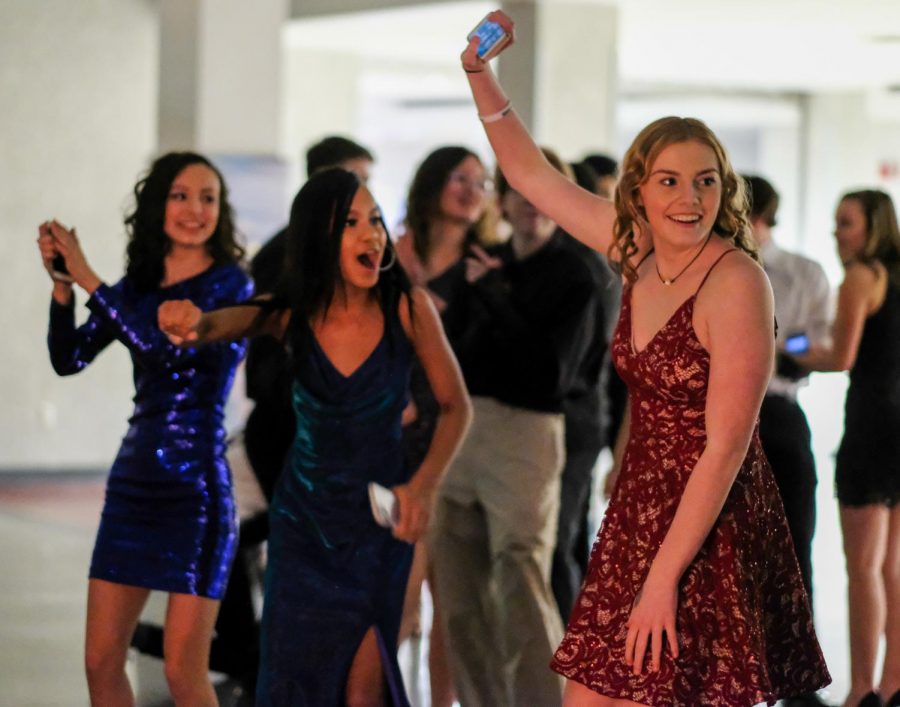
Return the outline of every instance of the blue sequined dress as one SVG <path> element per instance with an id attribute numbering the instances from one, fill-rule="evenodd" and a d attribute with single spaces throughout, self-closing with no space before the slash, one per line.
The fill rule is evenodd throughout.
<path id="1" fill-rule="evenodd" d="M 75 374 L 87 366 L 108 345 L 117 339 L 127 347 L 132 359 L 135 390 L 133 415 L 109 475 L 105 502 L 90 567 L 90 577 L 117 583 L 219 599 L 224 592 L 236 544 L 236 516 L 229 469 L 225 460 L 224 403 L 245 348 L 244 342 L 215 344 L 197 348 L 181 348 L 171 345 L 157 326 L 157 308 L 164 299 L 189 299 L 205 311 L 245 300 L 251 293 L 252 283 L 237 265 L 221 265 L 170 286 L 140 293 L 126 277 L 113 286 L 101 285 L 86 302 L 91 313 L 85 325 L 75 328 L 74 305 L 51 304 L 48 343 L 52 365 L 59 375 Z"/>
<path id="2" fill-rule="evenodd" d="M 263 707 L 337 707 L 343 705 L 348 672 L 359 645 L 369 627 L 375 627 L 390 705 L 408 706 L 395 654 L 402 604 L 412 556 L 412 546 L 394 539 L 390 531 L 375 524 L 370 508 L 366 485 L 373 480 L 388 488 L 409 480 L 401 443 L 401 414 L 406 404 L 412 350 L 395 313 L 386 317 L 385 332 L 370 356 L 348 377 L 338 372 L 310 333 L 308 352 L 302 358 L 292 391 L 298 429 L 284 471 L 280 476 L 270 513 L 271 529 L 262 632 L 262 653 L 256 705 Z"/>

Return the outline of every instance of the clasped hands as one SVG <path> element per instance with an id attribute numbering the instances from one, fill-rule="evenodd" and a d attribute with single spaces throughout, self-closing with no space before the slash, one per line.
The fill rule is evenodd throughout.
<path id="1" fill-rule="evenodd" d="M 37 241 L 44 267 L 55 282 L 70 285 L 74 282 L 78 284 L 88 292 L 92 292 L 100 284 L 100 280 L 89 265 L 79 242 L 75 228 L 68 229 L 54 218 L 39 225 Z M 64 259 L 68 274 L 59 272 L 53 265 L 53 259 L 60 255 Z"/>

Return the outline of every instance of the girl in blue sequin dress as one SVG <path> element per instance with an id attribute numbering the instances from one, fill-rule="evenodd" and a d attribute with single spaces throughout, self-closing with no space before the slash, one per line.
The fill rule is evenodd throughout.
<path id="1" fill-rule="evenodd" d="M 159 324 L 175 343 L 222 341 L 246 335 L 271 334 L 282 339 L 291 351 L 294 375 L 292 394 L 297 423 L 296 435 L 273 499 L 257 705 L 286 707 L 336 707 L 340 705 L 408 705 L 396 660 L 397 634 L 414 541 L 425 531 L 436 485 L 461 440 L 469 420 L 469 403 L 459 370 L 443 334 L 438 316 L 425 290 L 411 289 L 401 269 L 394 266 L 395 255 L 373 197 L 353 174 L 337 169 L 315 174 L 294 199 L 288 230 L 288 255 L 282 285 L 272 299 L 202 315 L 191 303 L 166 302 L 160 309 Z M 415 354 L 423 366 L 441 411 L 430 448 L 417 470 L 405 466 L 400 417 L 407 401 L 410 365 Z M 375 524 L 366 487 L 373 481 L 394 491 L 400 512 L 393 530 Z"/>
<path id="2" fill-rule="evenodd" d="M 125 220 L 130 237 L 126 275 L 116 285 L 105 285 L 89 266 L 74 232 L 55 221 L 40 225 L 38 242 L 44 264 L 54 281 L 48 341 L 52 365 L 59 375 L 71 375 L 87 367 L 106 346 L 117 340 L 127 347 L 134 365 L 135 409 L 108 479 L 106 498 L 91 563 L 86 630 L 86 668 L 92 705 L 132 705 L 134 698 L 124 670 L 128 645 L 150 590 L 169 592 L 164 648 L 168 684 L 177 704 L 217 705 L 207 672 L 211 635 L 236 545 L 236 517 L 229 470 L 225 460 L 224 404 L 245 345 L 241 342 L 198 348 L 174 347 L 156 327 L 156 310 L 163 300 L 189 298 L 208 310 L 244 300 L 252 293 L 250 280 L 237 263 L 244 253 L 235 241 L 232 213 L 222 176 L 204 157 L 191 153 L 171 153 L 159 158 L 135 188 L 136 210 Z M 90 316 L 84 325 L 75 327 L 73 282 L 87 293 Z M 63 257 L 68 275 L 53 264 L 58 255 Z"/>

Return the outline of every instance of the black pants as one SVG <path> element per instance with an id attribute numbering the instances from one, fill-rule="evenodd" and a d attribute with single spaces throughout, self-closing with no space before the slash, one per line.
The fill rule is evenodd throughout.
<path id="1" fill-rule="evenodd" d="M 560 502 L 557 533 L 557 542 L 553 557 L 551 575 L 551 585 L 564 625 L 568 620 L 583 580 L 588 558 L 589 547 L 585 539 L 587 534 L 589 500 L 592 482 L 592 473 L 603 444 L 599 440 L 596 444 L 570 449 L 567 444 L 566 460 L 561 479 Z"/>
<path id="2" fill-rule="evenodd" d="M 817 479 L 814 459 L 811 448 L 810 430 L 804 413 L 795 401 L 781 395 L 765 395 L 760 414 L 760 435 L 763 448 L 772 468 L 782 499 L 803 581 L 812 605 L 812 573 L 811 550 L 816 518 L 815 494 Z"/>

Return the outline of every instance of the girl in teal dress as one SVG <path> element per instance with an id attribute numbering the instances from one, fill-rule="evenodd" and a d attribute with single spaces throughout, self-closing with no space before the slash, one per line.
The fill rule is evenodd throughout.
<path id="1" fill-rule="evenodd" d="M 273 297 L 205 314 L 187 301 L 166 303 L 159 309 L 159 325 L 175 343 L 210 342 L 264 334 L 280 337 L 292 354 L 294 376 L 292 395 L 297 422 L 295 439 L 273 499 L 257 704 L 286 706 L 408 705 L 396 661 L 397 632 L 414 541 L 425 531 L 436 485 L 459 445 L 469 421 L 469 403 L 462 379 L 428 294 L 405 281 L 372 194 L 351 173 L 335 169 L 314 176 L 294 198 L 288 230 L 288 253 L 283 280 Z M 423 365 L 441 412 L 431 447 L 418 469 L 407 468 L 403 460 L 400 419 L 406 404 L 410 366 L 415 354 Z M 367 487 L 373 481 L 393 490 L 400 511 L 393 529 L 380 527 L 372 516 Z"/>

